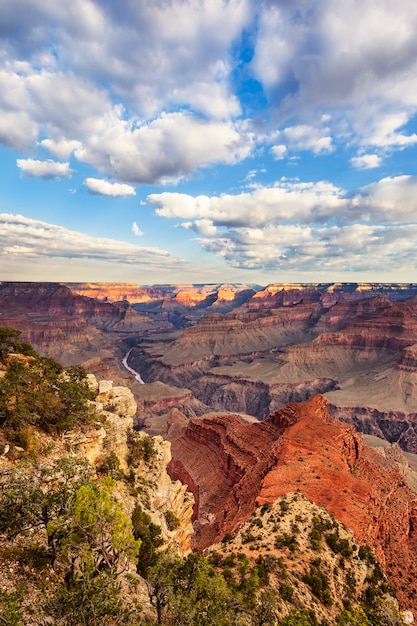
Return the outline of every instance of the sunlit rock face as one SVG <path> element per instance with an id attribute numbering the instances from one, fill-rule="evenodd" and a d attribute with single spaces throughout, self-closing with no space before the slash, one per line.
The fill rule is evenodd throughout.
<path id="1" fill-rule="evenodd" d="M 174 415 L 168 433 L 171 442 L 173 458 L 168 468 L 170 475 L 186 484 L 195 497 L 195 547 L 203 548 L 222 538 L 227 531 L 232 531 L 249 518 L 256 507 L 292 491 L 299 492 L 326 509 L 354 532 L 357 541 L 374 547 L 391 584 L 396 585 L 402 577 L 417 580 L 415 553 L 417 546 L 417 497 L 406 480 L 403 467 L 394 454 L 382 453 L 363 445 L 362 436 L 351 426 L 332 419 L 329 415 L 326 398 L 318 395 L 302 403 L 291 403 L 260 423 L 250 424 L 235 416 L 219 415 L 188 421 L 178 414 Z M 409 598 L 405 590 L 397 594 L 417 609 L 417 601 Z"/>

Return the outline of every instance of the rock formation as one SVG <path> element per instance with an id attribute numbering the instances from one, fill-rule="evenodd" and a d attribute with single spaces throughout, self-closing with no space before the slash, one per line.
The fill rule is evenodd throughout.
<path id="1" fill-rule="evenodd" d="M 332 415 L 353 424 L 361 431 L 383 437 L 409 451 L 417 451 L 417 286 L 409 284 L 345 284 L 331 283 L 311 285 L 272 284 L 264 289 L 247 285 L 157 285 L 150 287 L 113 284 L 71 284 L 71 288 L 53 283 L 0 283 L 0 323 L 22 329 L 22 340 L 28 340 L 39 350 L 68 364 L 88 364 L 89 370 L 98 373 L 108 367 L 111 378 L 132 388 L 141 411 L 141 423 L 153 434 L 164 431 L 165 418 L 174 397 L 180 402 L 176 405 L 188 416 L 201 415 L 206 408 L 240 413 L 262 419 L 288 402 L 305 400 L 316 393 L 327 394 Z M 145 382 L 159 386 L 142 388 L 122 366 L 121 360 L 129 350 L 129 367 L 139 372 Z M 137 298 L 133 309 L 127 301 Z M 161 383 L 166 385 L 163 398 Z"/>
<path id="2" fill-rule="evenodd" d="M 22 283 L 2 282 L 0 286 L 0 325 L 15 327 L 22 332 L 21 339 L 29 342 L 44 354 L 60 359 L 66 364 L 79 364 L 90 358 L 100 356 L 104 360 L 114 358 L 114 345 L 124 337 L 141 335 L 147 330 L 155 328 L 155 324 L 147 316 L 136 313 L 126 301 L 117 303 L 102 302 L 74 294 L 70 289 L 57 283 Z"/>
<path id="3" fill-rule="evenodd" d="M 417 371 L 416 367 L 417 323 L 417 305 L 414 297 L 404 301 L 392 301 L 384 294 L 368 299 L 362 296 L 367 291 L 361 291 L 362 299 L 342 300 L 324 309 L 320 301 L 292 303 L 275 308 L 251 308 L 254 300 L 267 301 L 259 292 L 242 308 L 231 313 L 207 315 L 179 335 L 148 337 L 132 353 L 132 361 L 148 382 L 158 380 L 174 386 L 189 388 L 199 400 L 217 410 L 224 410 L 253 415 L 261 419 L 289 401 L 301 401 L 317 393 L 325 393 L 331 404 L 332 415 L 352 423 L 363 432 L 385 437 L 391 442 L 397 442 L 406 450 L 417 451 L 416 415 L 417 411 Z M 273 293 L 272 301 L 278 295 L 293 294 L 292 290 L 281 290 Z M 314 299 L 306 289 L 306 298 Z"/>
<path id="4" fill-rule="evenodd" d="M 408 594 L 407 581 L 417 581 L 417 566 L 415 560 L 417 545 L 417 496 L 410 488 L 398 463 L 388 456 L 363 445 L 362 438 L 351 426 L 332 419 L 328 414 L 326 398 L 318 395 L 305 402 L 290 404 L 260 423 L 250 424 L 235 416 L 218 415 L 188 422 L 177 413 L 173 415 L 168 434 L 172 447 L 173 458 L 168 468 L 171 476 L 185 483 L 195 496 L 195 547 L 201 548 L 221 539 L 226 531 L 232 531 L 248 519 L 257 506 L 270 502 L 290 491 L 301 492 L 309 499 L 322 506 L 354 532 L 357 542 L 373 546 L 390 583 L 396 588 L 398 598 L 416 610 L 417 598 Z"/>

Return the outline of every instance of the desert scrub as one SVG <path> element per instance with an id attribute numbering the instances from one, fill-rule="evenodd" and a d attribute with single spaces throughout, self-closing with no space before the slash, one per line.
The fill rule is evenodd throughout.
<path id="1" fill-rule="evenodd" d="M 149 463 L 157 456 L 157 452 L 153 438 L 147 435 L 140 434 L 133 430 L 128 431 L 127 442 L 129 451 L 128 460 L 128 464 L 133 467 L 138 467 L 142 462 Z"/>
<path id="2" fill-rule="evenodd" d="M 179 527 L 180 523 L 180 521 L 173 511 L 169 510 L 164 513 L 164 515 L 167 526 L 170 531 L 172 531 Z"/>

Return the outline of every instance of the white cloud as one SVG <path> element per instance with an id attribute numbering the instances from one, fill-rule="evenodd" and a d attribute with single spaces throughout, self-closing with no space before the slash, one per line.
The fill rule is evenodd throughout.
<path id="1" fill-rule="evenodd" d="M 0 104 L 0 143 L 10 148 L 17 150 L 27 150 L 36 141 L 38 130 L 38 126 L 31 118 L 29 114 L 23 111 L 9 111 L 4 109 Z"/>
<path id="2" fill-rule="evenodd" d="M 353 215 L 357 216 L 361 216 L 369 221 L 373 221 L 381 223 L 415 222 L 417 214 L 417 176 L 408 176 L 405 175 L 396 177 L 387 177 L 360 189 L 353 197 L 351 201 L 351 210 Z"/>
<path id="3" fill-rule="evenodd" d="M 279 142 L 271 148 L 271 152 L 276 160 L 282 160 L 287 154 L 288 150 L 294 151 L 305 150 L 311 151 L 313 154 L 328 153 L 333 151 L 334 147 L 332 143 L 332 138 L 329 134 L 329 128 L 318 128 L 307 125 L 296 125 L 285 128 L 281 131 L 276 131 L 271 134 L 267 141 L 275 141 Z"/>
<path id="4" fill-rule="evenodd" d="M 111 174 L 115 178 L 137 183 L 148 183 L 176 181 L 188 176 L 198 168 L 219 162 L 232 164 L 248 156 L 252 148 L 253 137 L 240 132 L 239 127 L 230 123 L 218 122 L 210 122 L 195 118 L 192 114 L 177 112 L 163 115 L 148 124 L 140 125 L 133 125 L 113 115 L 102 119 L 94 133 L 85 138 L 84 147 L 74 152 L 78 159 L 95 165 L 100 172 Z"/>
<path id="5" fill-rule="evenodd" d="M 417 243 L 417 177 L 401 176 L 393 178 L 386 178 L 360 189 L 353 196 L 325 181 L 314 183 L 282 180 L 273 187 L 258 187 L 249 193 L 209 197 L 172 193 L 150 194 L 148 201 L 160 216 L 188 221 L 181 222 L 181 227 L 194 230 L 199 236 L 197 240 L 205 251 L 221 257 L 234 268 L 251 269 L 308 271 L 313 267 L 318 270 L 351 271 L 379 271 L 386 266 L 396 270 L 406 267 L 416 269 L 415 250 Z"/>
<path id="6" fill-rule="evenodd" d="M 135 265 L 139 269 L 155 269 L 163 272 L 168 263 L 180 268 L 186 268 L 186 263 L 182 260 L 174 257 L 166 251 L 149 247 L 141 247 L 124 242 L 106 238 L 93 237 L 82 233 L 20 215 L 0 214 L 0 254 L 4 261 L 13 263 L 23 258 L 35 260 L 40 259 L 92 259 L 98 262 L 111 262 L 120 264 Z"/>
<path id="7" fill-rule="evenodd" d="M 108 181 L 101 179 L 91 178 L 87 178 L 84 182 L 85 185 L 91 193 L 107 196 L 123 196 L 136 195 L 135 188 L 129 185 L 121 183 L 111 183 Z"/>
<path id="8" fill-rule="evenodd" d="M 359 169 L 370 169 L 378 167 L 381 165 L 382 160 L 380 156 L 376 154 L 367 154 L 361 156 L 350 158 L 350 162 L 353 167 Z"/>
<path id="9" fill-rule="evenodd" d="M 277 111 L 279 121 L 296 118 L 317 120 L 330 113 L 331 135 L 350 135 L 350 139 L 361 145 L 401 147 L 415 142 L 415 137 L 399 131 L 417 111 L 417 60 L 415 38 L 417 23 L 417 4 L 407 0 L 399 4 L 393 0 L 382 0 L 376 3 L 372 0 L 346 0 L 342 3 L 325 0 L 317 3 L 312 0 L 306 0 L 294 11 L 291 3 L 266 3 L 260 15 L 258 35 L 252 66 L 256 77 L 261 81 Z M 391 128 L 384 132 L 380 126 L 391 119 Z"/>
<path id="10" fill-rule="evenodd" d="M 301 223 L 312 221 L 322 222 L 330 218 L 343 215 L 347 207 L 347 201 L 342 190 L 327 182 L 307 183 L 282 181 L 271 187 L 256 187 L 253 191 L 242 193 L 236 195 L 226 194 L 216 197 L 200 196 L 193 197 L 185 194 L 173 193 L 151 194 L 147 199 L 150 204 L 156 207 L 156 213 L 164 217 L 186 219 L 209 219 L 219 226 L 239 226 L 264 227 L 273 222 L 280 222 L 297 221 Z"/>
<path id="11" fill-rule="evenodd" d="M 286 146 L 282 144 L 281 144 L 273 146 L 270 151 L 273 155 L 275 160 L 280 160 L 284 159 L 287 154 L 288 151 Z"/>
<path id="12" fill-rule="evenodd" d="M 39 145 L 45 148 L 51 154 L 61 159 L 68 158 L 76 149 L 80 149 L 82 146 L 81 142 L 76 140 L 68 140 L 64 138 L 61 138 L 57 140 L 49 139 L 45 139 L 41 141 Z"/>
<path id="13" fill-rule="evenodd" d="M 143 236 L 144 233 L 143 232 L 138 226 L 136 222 L 133 222 L 132 227 L 132 231 L 135 235 L 136 236 Z"/>
<path id="14" fill-rule="evenodd" d="M 19 169 L 26 175 L 34 177 L 39 177 L 47 179 L 52 179 L 66 177 L 71 177 L 74 171 L 70 169 L 69 162 L 58 162 L 51 160 L 42 161 L 33 159 L 17 159 L 16 163 Z"/>

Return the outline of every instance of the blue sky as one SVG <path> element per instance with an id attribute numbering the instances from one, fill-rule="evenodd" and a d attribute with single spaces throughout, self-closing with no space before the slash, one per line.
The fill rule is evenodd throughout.
<path id="1" fill-rule="evenodd" d="M 417 3 L 413 0 L 152 0 L 0 0 L 0 280 L 120 281 L 143 284 L 160 283 L 378 281 L 417 282 Z"/>

